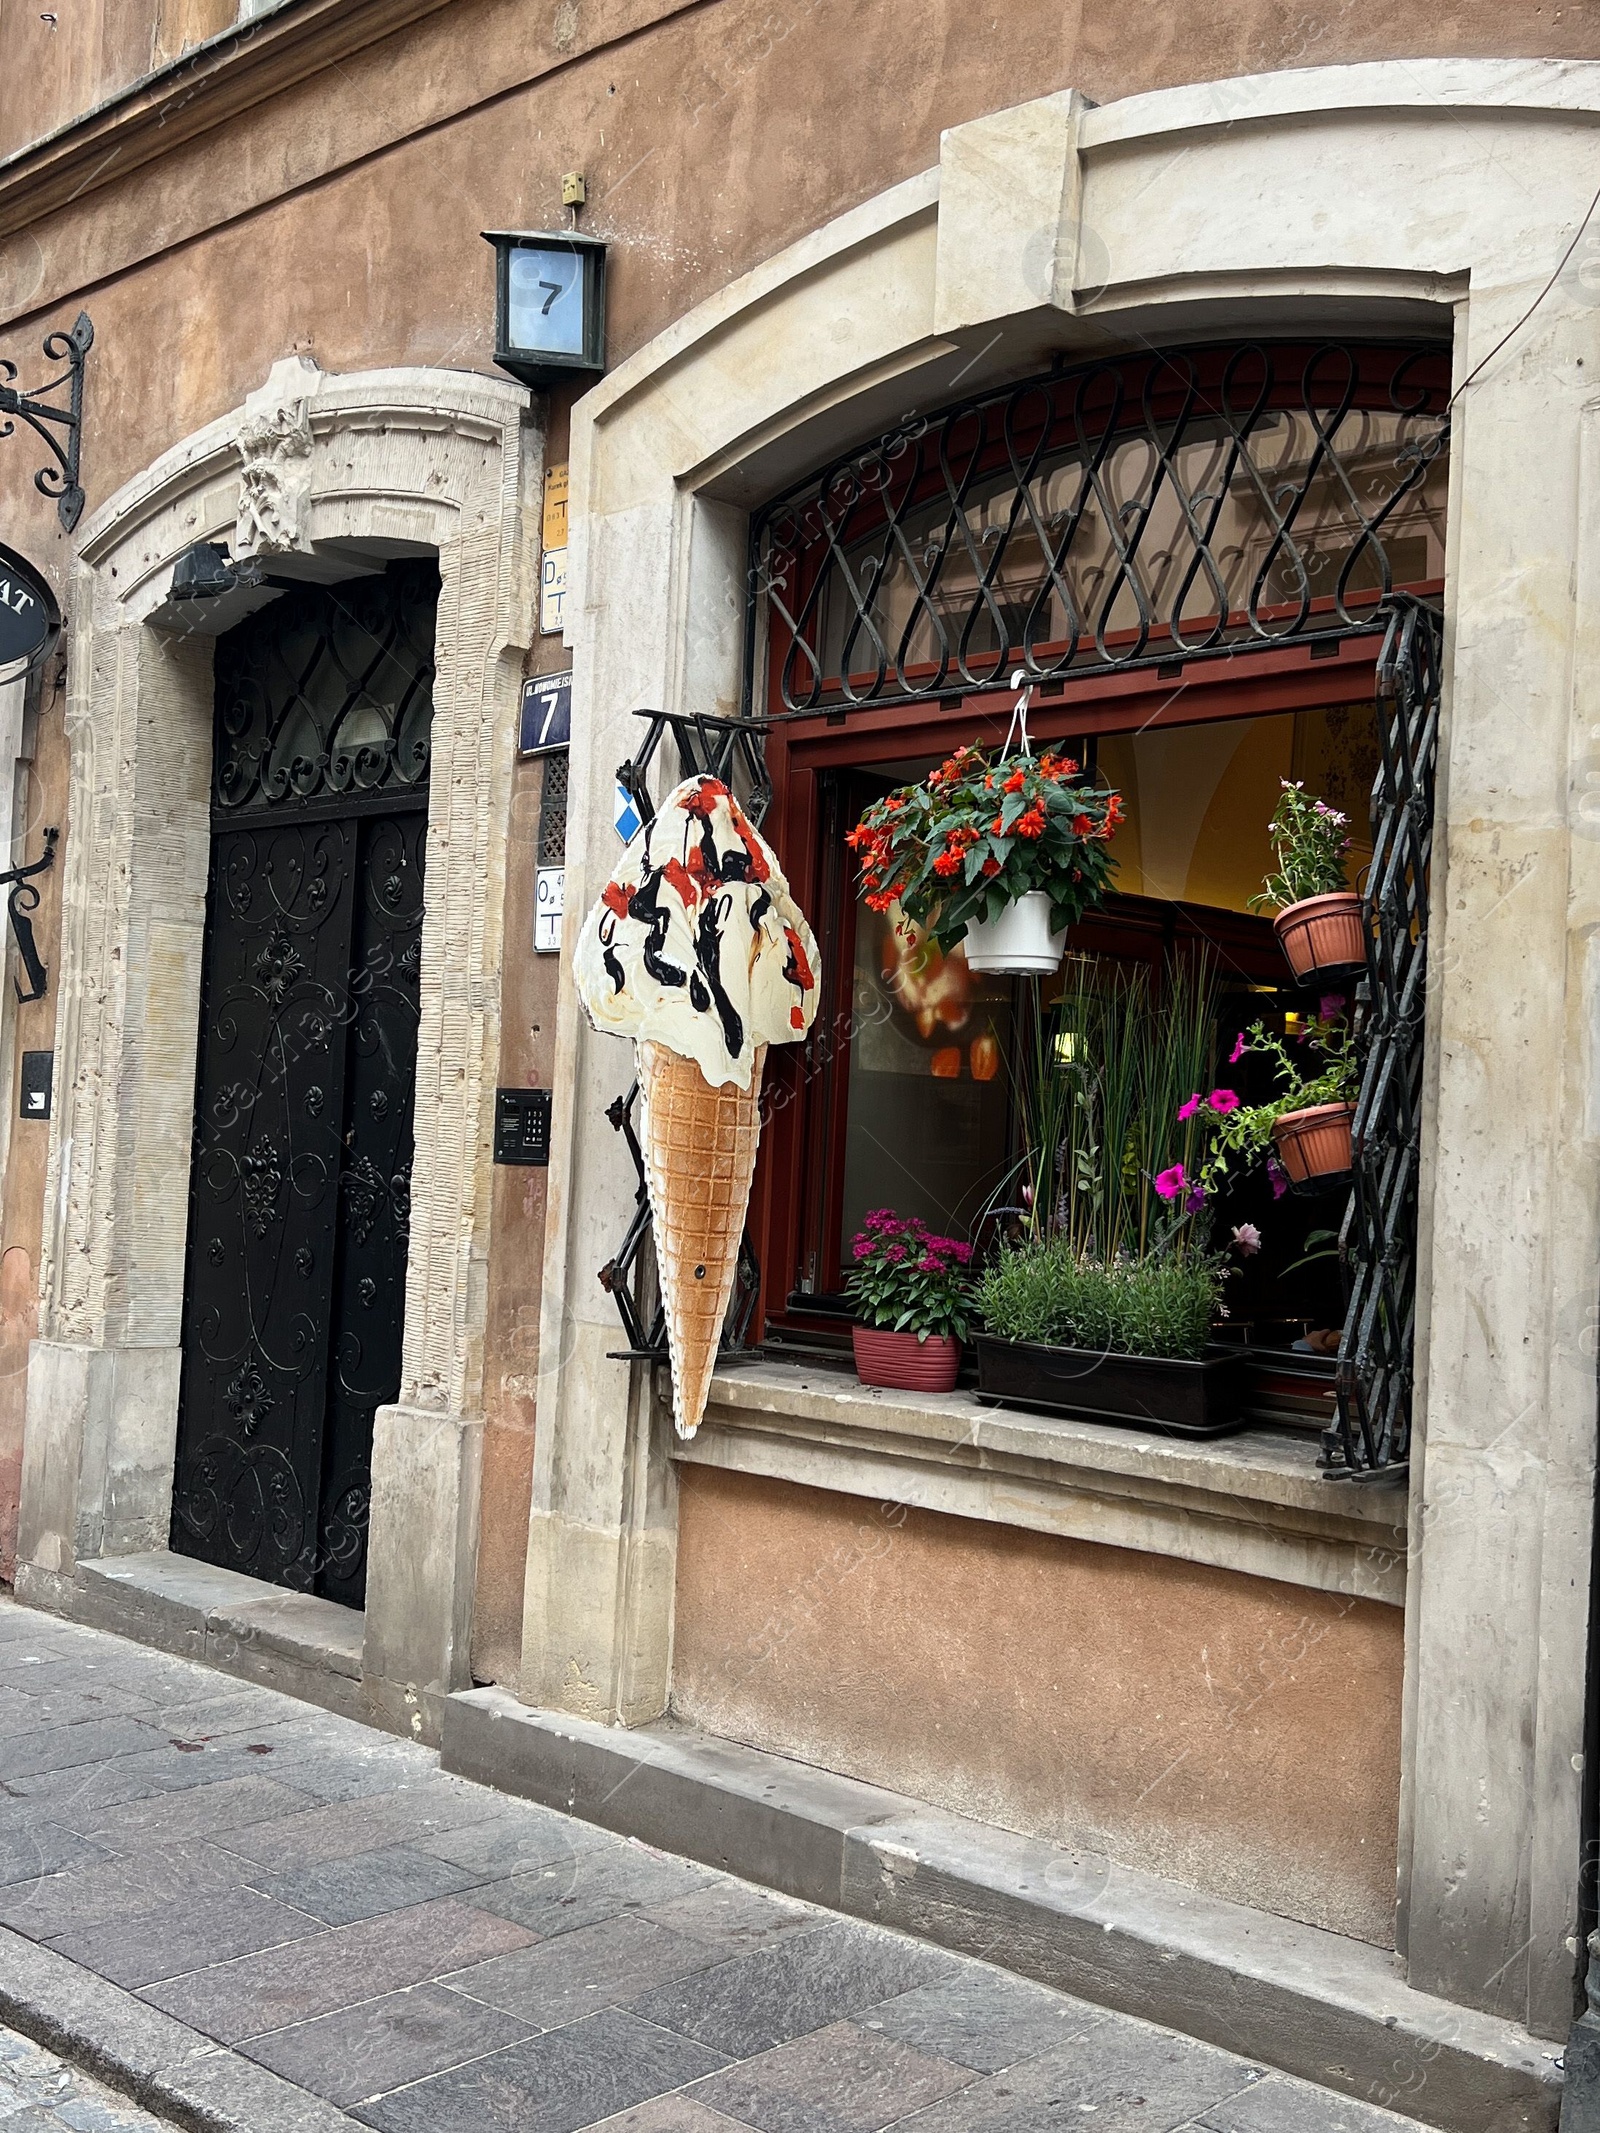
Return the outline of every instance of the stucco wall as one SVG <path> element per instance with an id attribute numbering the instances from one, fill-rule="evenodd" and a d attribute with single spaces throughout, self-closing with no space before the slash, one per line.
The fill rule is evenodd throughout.
<path id="1" fill-rule="evenodd" d="M 7 1154 L 0 1190 L 0 1581 L 13 1576 L 19 1503 L 29 1343 L 38 1331 L 38 1276 L 49 1131 L 47 1124 L 17 1118 L 17 1076 L 22 1052 L 53 1048 L 59 961 L 61 871 L 58 867 L 38 878 L 39 907 L 32 915 L 36 941 L 50 987 L 42 1001 L 8 1006 L 12 1061 L 0 1078 L 0 1101 L 9 1101 L 13 1114 L 0 1140 Z M 51 660 L 38 719 L 33 761 L 19 777 L 23 813 L 17 829 L 26 840 L 26 859 L 36 859 L 43 851 L 42 830 L 49 825 L 67 832 L 68 749 L 64 730 L 62 693 L 54 684 L 59 662 Z"/>
<path id="2" fill-rule="evenodd" d="M 1147 1556 L 691 1467 L 681 1469 L 673 1708 L 706 1729 L 914 1794 L 974 1818 L 1105 1852 L 1113 1860 L 1384 1945 L 1393 1945 L 1403 1619 L 1398 1609 Z"/>

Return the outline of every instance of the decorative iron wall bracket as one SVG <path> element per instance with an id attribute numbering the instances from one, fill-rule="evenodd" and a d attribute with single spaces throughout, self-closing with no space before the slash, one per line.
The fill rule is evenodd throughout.
<path id="1" fill-rule="evenodd" d="M 757 828 L 762 824 L 773 796 L 762 747 L 767 721 L 641 710 L 634 714 L 648 722 L 645 736 L 633 758 L 617 768 L 617 783 L 630 795 L 645 827 L 655 819 L 656 809 L 648 788 L 648 774 L 669 731 L 678 754 L 679 776 L 712 775 L 731 789 L 742 785 L 741 806 Z M 624 1096 L 614 1100 L 605 1113 L 613 1128 L 622 1134 L 636 1173 L 635 1201 L 627 1229 L 615 1256 L 599 1270 L 598 1280 L 616 1304 L 628 1344 L 625 1350 L 611 1352 L 615 1360 L 664 1362 L 668 1354 L 664 1309 L 658 1301 L 647 1324 L 639 1298 L 641 1263 L 652 1228 L 644 1159 L 633 1120 L 640 1090 L 636 1079 Z M 733 1300 L 724 1330 L 724 1346 L 741 1350 L 745 1345 L 760 1286 L 760 1267 L 746 1233 L 741 1239 Z"/>
<path id="2" fill-rule="evenodd" d="M 58 376 L 33 388 L 19 391 L 11 382 L 18 376 L 17 365 L 0 358 L 0 415 L 9 418 L 0 424 L 0 439 L 14 435 L 16 417 L 26 423 L 47 446 L 54 460 L 34 474 L 39 493 L 56 499 L 59 520 L 65 532 L 72 533 L 83 511 L 84 493 L 79 480 L 83 390 L 86 358 L 95 336 L 89 314 L 81 311 L 70 332 L 48 334 L 41 345 L 46 361 L 67 365 Z M 66 405 L 53 404 L 51 397 L 65 390 Z"/>
<path id="3" fill-rule="evenodd" d="M 43 998 L 47 990 L 47 972 L 38 954 L 31 917 L 40 902 L 40 893 L 32 878 L 53 867 L 59 830 L 51 826 L 43 832 L 45 851 L 38 861 L 0 873 L 0 887 L 9 887 L 8 910 L 11 927 L 30 989 L 24 990 L 20 979 L 14 979 L 18 1002 L 24 1005 Z"/>

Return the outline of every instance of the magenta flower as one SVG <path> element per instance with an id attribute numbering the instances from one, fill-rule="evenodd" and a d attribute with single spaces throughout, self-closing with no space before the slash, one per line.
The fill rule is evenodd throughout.
<path id="1" fill-rule="evenodd" d="M 1209 1104 L 1213 1112 L 1220 1115 L 1225 1115 L 1239 1108 L 1241 1098 L 1231 1089 L 1217 1088 L 1210 1093 Z"/>
<path id="2" fill-rule="evenodd" d="M 896 1265 L 907 1257 L 905 1246 L 895 1243 L 887 1246 L 884 1253 L 885 1260 Z"/>
<path id="3" fill-rule="evenodd" d="M 1186 1190 L 1187 1182 L 1184 1165 L 1179 1162 L 1158 1175 L 1155 1180 L 1155 1188 L 1159 1196 L 1168 1201 L 1176 1200 Z"/>
<path id="4" fill-rule="evenodd" d="M 1240 1032 L 1236 1039 L 1228 1060 L 1229 1066 L 1236 1065 L 1249 1049 L 1246 1033 Z"/>
<path id="5" fill-rule="evenodd" d="M 1196 1183 L 1189 1191 L 1185 1201 L 1186 1209 L 1191 1213 L 1198 1212 L 1206 1203 L 1206 1193 L 1204 1187 Z"/>
<path id="6" fill-rule="evenodd" d="M 953 1246 L 953 1255 L 958 1265 L 964 1267 L 970 1264 L 972 1256 L 972 1247 L 966 1243 L 956 1242 Z"/>
<path id="7" fill-rule="evenodd" d="M 1177 1114 L 1179 1121 L 1189 1121 L 1204 1107 L 1204 1097 L 1196 1092 L 1179 1107 Z"/>
<path id="8" fill-rule="evenodd" d="M 1262 1240 L 1259 1228 L 1252 1223 L 1246 1222 L 1235 1227 L 1232 1232 L 1232 1243 L 1243 1258 L 1256 1255 L 1261 1249 Z"/>
<path id="9" fill-rule="evenodd" d="M 1326 1021 L 1341 1012 L 1347 1004 L 1346 996 L 1334 992 L 1321 996 L 1318 1009 L 1319 1019 Z"/>
<path id="10" fill-rule="evenodd" d="M 946 1271 L 943 1261 L 935 1254 L 930 1251 L 918 1262 L 920 1271 L 936 1273 Z"/>
<path id="11" fill-rule="evenodd" d="M 873 1238 L 863 1234 L 858 1234 L 853 1241 L 853 1257 L 858 1261 L 868 1257 L 873 1248 Z"/>
<path id="12" fill-rule="evenodd" d="M 1267 1166 L 1268 1176 L 1271 1184 L 1274 1200 L 1281 1199 L 1288 1188 L 1288 1177 L 1275 1158 L 1269 1158 Z"/>

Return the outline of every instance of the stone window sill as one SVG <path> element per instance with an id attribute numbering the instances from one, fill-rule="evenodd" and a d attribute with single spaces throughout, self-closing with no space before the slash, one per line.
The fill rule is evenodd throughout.
<path id="1" fill-rule="evenodd" d="M 1402 1490 L 1330 1481 L 1318 1474 L 1315 1438 L 1258 1428 L 1210 1441 L 1169 1439 L 1135 1430 L 987 1407 L 965 1392 L 931 1395 L 882 1391 L 817 1366 L 752 1358 L 718 1369 L 704 1423 L 694 1440 L 674 1446 L 680 1461 L 1199 1563 L 1296 1585 L 1399 1605 L 1405 1597 L 1407 1500 Z"/>

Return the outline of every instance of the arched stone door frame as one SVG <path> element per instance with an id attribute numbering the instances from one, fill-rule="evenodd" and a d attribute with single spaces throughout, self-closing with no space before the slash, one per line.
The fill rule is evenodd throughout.
<path id="1" fill-rule="evenodd" d="M 57 1060 L 41 1268 L 40 1337 L 31 1350 L 18 1559 L 19 1595 L 72 1611 L 71 1583 L 81 1561 L 165 1549 L 171 1516 L 190 1152 L 209 840 L 213 637 L 176 630 L 167 597 L 177 557 L 207 539 L 313 571 L 431 551 L 441 571 L 421 968 L 414 1169 L 401 1397 L 377 1414 L 363 1666 L 370 1706 L 391 1722 L 431 1734 L 437 1696 L 465 1683 L 478 1512 L 485 1282 L 506 843 L 515 709 L 533 607 L 526 498 L 537 493 L 537 445 L 526 394 L 503 380 L 429 368 L 330 376 L 289 357 L 241 408 L 177 446 L 123 488 L 85 525 L 74 572 L 67 722 L 71 763 L 58 995 Z"/>

